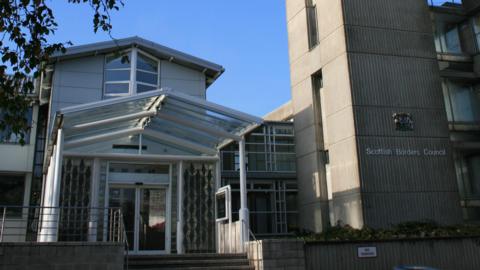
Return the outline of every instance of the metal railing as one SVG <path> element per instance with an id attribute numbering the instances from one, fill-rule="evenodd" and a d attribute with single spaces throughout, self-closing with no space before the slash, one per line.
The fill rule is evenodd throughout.
<path id="1" fill-rule="evenodd" d="M 126 244 L 128 251 L 128 244 L 121 208 L 66 207 L 6 206 L 0 206 L 1 219 L 0 230 L 0 242 L 113 242 Z"/>
<path id="2" fill-rule="evenodd" d="M 431 6 L 447 6 L 447 8 L 449 4 L 452 5 L 462 5 L 462 0 L 428 0 L 428 4 Z"/>

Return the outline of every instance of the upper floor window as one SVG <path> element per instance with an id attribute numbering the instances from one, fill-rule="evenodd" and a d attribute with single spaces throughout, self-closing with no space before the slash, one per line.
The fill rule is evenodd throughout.
<path id="1" fill-rule="evenodd" d="M 480 52 L 480 13 L 472 18 L 473 22 L 473 28 L 476 42 L 477 46 L 477 51 Z"/>
<path id="2" fill-rule="evenodd" d="M 480 123 L 480 91 L 476 89 L 471 85 L 454 82 L 450 80 L 444 80 L 443 84 L 444 98 L 446 106 L 448 119 L 450 122 L 470 124 L 476 124 Z"/>
<path id="3" fill-rule="evenodd" d="M 305 0 L 306 6 L 307 21 L 308 35 L 309 49 L 313 49 L 319 42 L 318 34 L 318 30 L 317 23 L 318 25 L 317 16 L 317 11 L 316 7 L 315 0 Z"/>
<path id="4" fill-rule="evenodd" d="M 16 134 L 10 126 L 6 126 L 4 129 L 0 129 L 0 143 L 17 144 L 21 142 L 21 136 L 20 134 Z M 25 118 L 26 118 L 28 127 L 32 126 L 32 121 L 33 111 L 31 107 L 26 111 Z M 23 139 L 25 144 L 29 144 L 30 142 L 30 128 L 26 133 Z M 1 120 L 4 116 L 4 115 L 1 110 L 0 113 L 0 118 Z"/>
<path id="5" fill-rule="evenodd" d="M 129 95 L 157 89 L 159 88 L 158 69 L 159 71 L 159 62 L 156 58 L 151 57 L 135 48 L 132 50 L 118 54 L 107 55 L 105 63 L 105 75 L 104 95 L 107 97 L 111 97 Z"/>
<path id="6" fill-rule="evenodd" d="M 154 90 L 158 88 L 158 62 L 155 60 L 142 53 L 138 53 L 137 57 L 136 70 L 136 85 L 137 93 L 139 93 L 147 91 Z"/>
<path id="7" fill-rule="evenodd" d="M 442 53 L 453 53 L 458 54 L 462 53 L 462 49 L 461 45 L 458 25 L 454 24 L 442 23 L 437 23 L 435 31 L 435 44 L 437 52 Z"/>

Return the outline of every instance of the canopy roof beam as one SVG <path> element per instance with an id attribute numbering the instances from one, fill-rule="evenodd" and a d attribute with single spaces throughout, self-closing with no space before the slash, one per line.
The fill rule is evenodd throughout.
<path id="1" fill-rule="evenodd" d="M 210 102 L 193 97 L 186 94 L 182 94 L 177 92 L 168 91 L 168 96 L 172 98 L 186 103 L 219 113 L 236 119 L 241 121 L 248 122 L 253 122 L 259 124 L 263 122 L 262 118 L 255 117 L 245 113 Z"/>
<path id="2" fill-rule="evenodd" d="M 180 124 L 194 129 L 202 131 L 211 135 L 217 136 L 219 137 L 226 138 L 238 141 L 241 140 L 241 137 L 230 133 L 220 129 L 207 126 L 202 124 L 198 122 L 194 122 L 174 115 L 163 113 L 161 111 L 156 115 L 157 117 L 162 119 Z"/>
<path id="3" fill-rule="evenodd" d="M 193 142 L 178 138 L 160 131 L 156 131 L 149 129 L 145 129 L 143 132 L 144 135 L 169 143 L 179 146 L 183 147 L 203 153 L 211 155 L 216 155 L 217 153 L 216 149 L 211 148 Z"/>
<path id="4" fill-rule="evenodd" d="M 69 141 L 65 143 L 65 147 L 74 147 L 83 145 L 88 144 L 96 143 L 96 142 L 108 140 L 120 137 L 128 136 L 129 135 L 141 133 L 144 129 L 141 127 L 133 127 L 135 128 L 121 129 L 123 130 L 114 131 L 97 135 L 95 135 L 79 139 Z"/>
<path id="5" fill-rule="evenodd" d="M 151 110 L 153 111 L 147 111 L 129 114 L 100 120 L 87 123 L 80 124 L 74 125 L 69 129 L 73 131 L 82 129 L 93 128 L 100 126 L 106 125 L 119 122 L 132 120 L 139 119 L 144 117 L 148 117 L 152 116 L 156 114 L 156 111 Z"/>

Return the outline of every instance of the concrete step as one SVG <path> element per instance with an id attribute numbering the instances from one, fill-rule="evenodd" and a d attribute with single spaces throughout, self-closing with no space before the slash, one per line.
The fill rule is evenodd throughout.
<path id="1" fill-rule="evenodd" d="M 204 270 L 208 269 L 215 270 L 255 270 L 250 265 L 246 254 L 212 254 L 189 254 L 175 255 L 177 254 L 169 255 L 133 255 L 128 257 L 129 261 L 129 269 L 156 270 L 164 269 L 187 270 Z"/>
<path id="2" fill-rule="evenodd" d="M 215 267 L 210 266 L 204 267 L 200 266 L 197 266 L 193 267 L 169 267 L 165 268 L 161 267 L 145 268 L 133 268 L 129 267 L 129 269 L 135 270 L 133 269 L 152 270 L 163 270 L 167 269 L 182 270 L 255 270 L 255 267 L 251 266 L 213 266 Z"/>
<path id="3" fill-rule="evenodd" d="M 151 265 L 160 266 L 194 266 L 200 264 L 203 266 L 219 266 L 242 265 L 247 265 L 249 264 L 248 260 L 244 259 L 201 259 L 195 260 L 189 259 L 191 260 L 133 260 L 128 262 L 131 267 L 136 266 L 140 267 L 144 266 L 146 267 Z"/>
<path id="4" fill-rule="evenodd" d="M 247 259 L 247 255 L 245 253 L 233 254 L 226 254 L 204 253 L 193 253 L 191 254 L 179 254 L 157 255 L 129 255 L 128 257 L 130 261 L 143 260 L 188 260 L 209 259 L 213 258 L 216 259 Z"/>

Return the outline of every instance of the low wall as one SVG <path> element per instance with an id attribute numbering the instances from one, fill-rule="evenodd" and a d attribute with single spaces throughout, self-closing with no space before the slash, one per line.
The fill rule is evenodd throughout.
<path id="1" fill-rule="evenodd" d="M 290 239 L 283 239 L 275 240 L 271 240 L 261 240 L 248 242 L 247 247 L 248 258 L 249 258 L 251 265 L 255 266 L 255 270 L 271 270 L 275 269 L 290 270 L 305 270 L 304 242 L 300 240 Z M 328 269 L 334 269 L 333 267 Z"/>
<path id="2" fill-rule="evenodd" d="M 231 240 L 229 237 L 229 232 L 230 228 L 228 223 L 222 223 L 218 224 L 218 237 L 217 252 L 222 254 L 229 253 L 244 253 L 241 243 L 240 226 L 240 221 L 235 221 L 237 222 L 232 222 L 231 227 Z"/>
<path id="3" fill-rule="evenodd" d="M 124 250 L 122 244 L 108 243 L 0 243 L 0 270 L 9 270 L 13 269 L 20 270 L 43 270 L 52 269 L 56 270 L 85 269 L 122 270 L 124 261 Z"/>
<path id="4" fill-rule="evenodd" d="M 307 243 L 305 247 L 306 269 L 324 270 L 364 270 L 379 269 L 392 270 L 394 266 L 403 265 L 413 265 L 428 266 L 442 270 L 476 270 L 480 269 L 480 238 L 441 238 L 435 239 L 397 240 L 388 241 L 366 242 L 321 242 Z"/>

